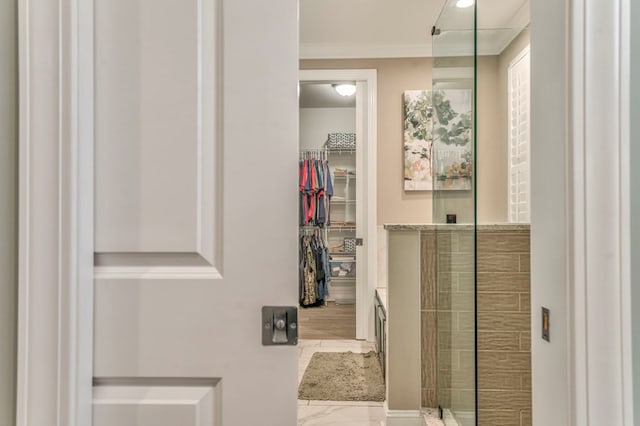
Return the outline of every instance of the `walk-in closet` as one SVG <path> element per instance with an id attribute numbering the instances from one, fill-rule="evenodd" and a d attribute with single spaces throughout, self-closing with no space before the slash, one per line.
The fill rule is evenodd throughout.
<path id="1" fill-rule="evenodd" d="M 357 210 L 362 207 L 357 204 L 358 179 L 356 139 L 356 84 L 301 82 L 300 88 L 299 131 L 299 267 L 300 337 L 304 339 L 356 339 L 356 291 L 358 280 L 358 261 L 356 253 Z"/>

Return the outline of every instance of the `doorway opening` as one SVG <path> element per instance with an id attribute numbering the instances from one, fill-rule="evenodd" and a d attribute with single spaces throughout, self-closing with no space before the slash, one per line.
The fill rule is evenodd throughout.
<path id="1" fill-rule="evenodd" d="M 376 70 L 300 70 L 300 123 L 299 127 L 300 175 L 300 208 L 299 221 L 301 237 L 312 236 L 325 248 L 326 260 L 321 282 L 310 295 L 305 292 L 302 269 L 299 284 L 300 306 L 317 308 L 348 306 L 339 310 L 354 319 L 339 324 L 342 330 L 333 334 L 310 330 L 314 333 L 308 336 L 332 339 L 341 338 L 374 341 L 373 309 L 377 276 L 375 257 L 377 252 L 376 200 Z M 351 96 L 341 96 L 336 89 L 338 84 L 349 82 L 356 89 Z M 300 338 L 305 338 L 303 325 Z M 318 182 L 318 176 L 322 176 L 322 182 Z"/>
<path id="2" fill-rule="evenodd" d="M 299 261 L 300 273 L 298 286 L 300 307 L 299 312 L 299 405 L 346 405 L 349 399 L 373 399 L 370 403 L 381 408 L 384 391 L 383 369 L 375 353 L 375 327 L 373 323 L 376 275 L 376 215 L 375 104 L 376 72 L 372 70 L 305 70 L 300 72 L 299 105 Z M 305 380 L 313 374 L 313 364 L 321 362 L 323 356 L 357 356 L 353 354 L 365 354 L 362 359 L 375 358 L 375 362 L 370 365 L 378 371 L 379 396 L 351 395 L 352 385 L 328 378 L 317 385 L 331 389 L 333 402 L 325 399 L 322 395 L 314 397 L 307 393 Z M 344 83 L 351 92 L 339 94 Z M 351 361 L 340 361 L 340 368 L 345 367 Z M 299 419 L 308 414 L 301 409 Z"/>
<path id="3" fill-rule="evenodd" d="M 361 274 L 357 274 L 358 262 L 356 250 L 357 226 L 357 213 L 363 207 L 357 203 L 361 184 L 358 178 L 356 158 L 359 153 L 356 147 L 356 88 L 354 83 L 326 82 L 301 82 L 300 87 L 299 143 L 300 161 L 299 183 L 300 201 L 300 239 L 299 246 L 301 275 L 299 286 L 300 309 L 299 318 L 299 336 L 303 339 L 328 340 L 356 340 L 356 287 L 361 284 Z M 336 88 L 346 88 L 348 92 L 339 93 Z"/>

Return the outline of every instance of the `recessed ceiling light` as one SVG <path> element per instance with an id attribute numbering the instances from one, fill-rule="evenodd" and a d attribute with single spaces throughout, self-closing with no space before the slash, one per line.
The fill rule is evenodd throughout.
<path id="1" fill-rule="evenodd" d="M 352 96 L 356 91 L 356 86 L 353 84 L 334 84 L 333 87 L 335 88 L 336 92 L 342 96 Z"/>
<path id="2" fill-rule="evenodd" d="M 457 7 L 460 8 L 466 8 L 471 6 L 474 4 L 474 0 L 458 0 L 456 4 Z"/>

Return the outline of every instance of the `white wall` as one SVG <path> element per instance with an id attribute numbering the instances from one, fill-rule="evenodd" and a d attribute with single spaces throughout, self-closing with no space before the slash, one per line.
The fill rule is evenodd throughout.
<path id="1" fill-rule="evenodd" d="M 0 0 L 0 7 L 0 425 L 9 425 L 14 423 L 15 407 L 15 377 L 17 270 L 17 151 L 18 142 L 17 93 L 17 17 L 16 0 Z"/>
<path id="2" fill-rule="evenodd" d="M 567 273 L 565 236 L 567 236 L 565 175 L 566 171 L 565 136 L 567 106 L 563 95 L 566 91 L 566 64 L 564 47 L 566 40 L 566 1 L 531 1 L 531 118 L 532 122 L 531 135 L 532 184 L 531 257 L 532 355 L 532 397 L 534 425 L 568 425 L 569 408 L 568 387 L 569 380 L 568 357 L 568 338 L 566 281 Z M 541 305 L 551 310 L 551 343 L 541 340 Z"/>
<path id="3" fill-rule="evenodd" d="M 637 76 L 631 80 L 631 129 L 630 164 L 635 166 L 630 167 L 631 173 L 630 181 L 631 187 L 631 258 L 632 306 L 633 359 L 634 369 L 633 375 L 634 379 L 634 408 L 635 424 L 640 424 L 640 221 L 640 167 L 636 166 L 640 163 L 640 81 L 637 77 L 640 72 L 640 3 L 631 1 L 631 76 Z"/>
<path id="4" fill-rule="evenodd" d="M 355 108 L 301 108 L 299 117 L 300 141 L 300 149 L 317 149 L 322 148 L 327 139 L 329 133 L 343 132 L 348 133 L 355 133 Z"/>

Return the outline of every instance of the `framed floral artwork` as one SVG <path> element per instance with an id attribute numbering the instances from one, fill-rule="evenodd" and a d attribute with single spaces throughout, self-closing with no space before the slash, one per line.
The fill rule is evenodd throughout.
<path id="1" fill-rule="evenodd" d="M 404 111 L 404 190 L 409 191 L 440 190 L 472 190 L 473 165 L 472 110 L 472 91 L 467 89 L 447 89 L 445 90 L 419 90 L 405 91 L 403 99 Z"/>

